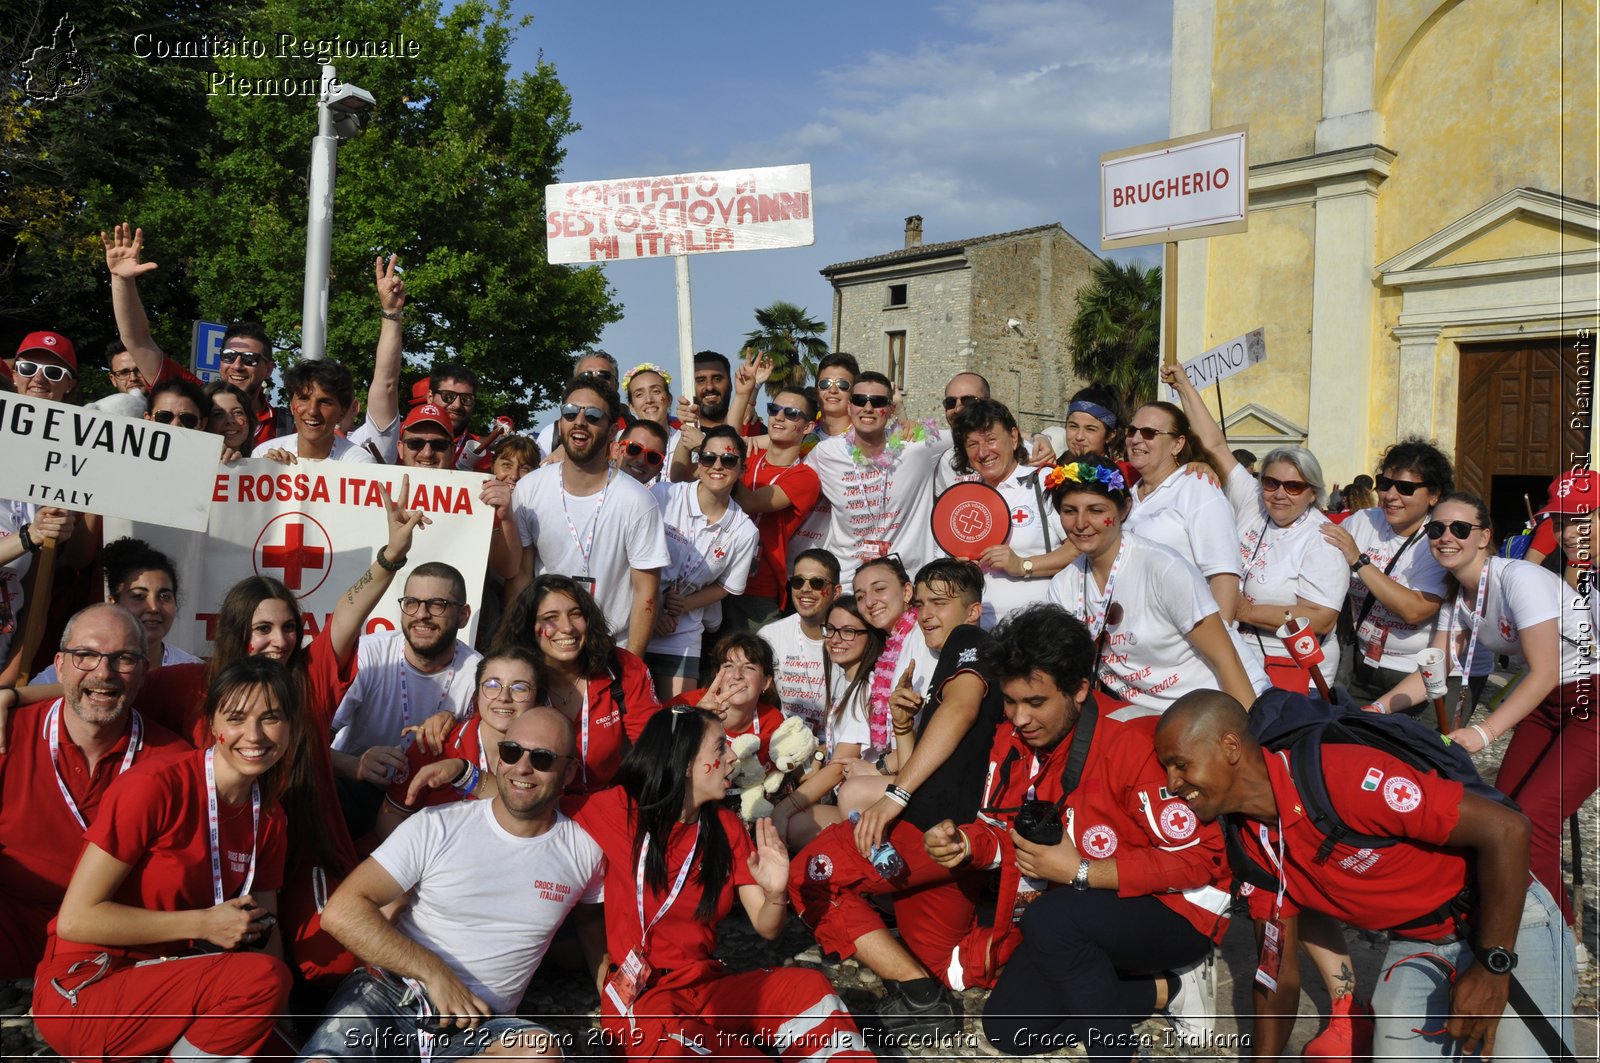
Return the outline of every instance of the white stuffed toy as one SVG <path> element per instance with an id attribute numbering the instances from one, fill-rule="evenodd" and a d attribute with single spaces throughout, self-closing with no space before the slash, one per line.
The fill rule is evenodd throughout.
<path id="1" fill-rule="evenodd" d="M 767 773 L 759 758 L 760 738 L 752 733 L 733 738 L 729 744 L 736 763 L 735 771 L 729 782 L 730 791 L 739 795 L 739 814 L 744 821 L 752 823 L 771 814 L 773 806 L 766 798 L 764 790 Z"/>
<path id="2" fill-rule="evenodd" d="M 766 778 L 765 791 L 769 798 L 777 794 L 785 778 L 795 771 L 808 769 L 818 748 L 817 738 L 805 721 L 798 717 L 789 717 L 778 727 L 769 740 L 768 755 L 774 769 Z"/>

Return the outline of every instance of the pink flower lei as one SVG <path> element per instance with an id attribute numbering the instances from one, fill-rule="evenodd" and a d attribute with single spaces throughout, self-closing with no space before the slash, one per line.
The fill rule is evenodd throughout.
<path id="1" fill-rule="evenodd" d="M 877 455 L 867 455 L 859 445 L 855 428 L 851 427 L 843 436 L 853 462 L 858 465 L 871 464 L 883 470 L 891 469 L 908 441 L 920 441 L 939 438 L 939 431 L 935 422 L 930 419 L 921 421 L 897 422 L 887 435 L 883 449 Z"/>

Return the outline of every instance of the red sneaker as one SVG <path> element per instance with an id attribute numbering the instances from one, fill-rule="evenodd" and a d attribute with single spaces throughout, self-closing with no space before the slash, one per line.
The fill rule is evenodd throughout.
<path id="1" fill-rule="evenodd" d="M 1353 994 L 1347 994 L 1332 1003 L 1329 1025 L 1305 1046 L 1302 1053 L 1303 1057 L 1343 1063 L 1358 1063 L 1371 1058 L 1374 1034 L 1373 1012 L 1370 1005 L 1357 1001 Z"/>

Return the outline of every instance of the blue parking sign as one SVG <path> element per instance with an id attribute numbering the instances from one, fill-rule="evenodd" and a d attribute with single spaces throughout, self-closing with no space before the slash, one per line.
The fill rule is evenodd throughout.
<path id="1" fill-rule="evenodd" d="M 205 383 L 220 377 L 220 353 L 227 326 L 223 324 L 198 320 L 193 323 L 191 357 L 192 369 L 196 376 Z"/>

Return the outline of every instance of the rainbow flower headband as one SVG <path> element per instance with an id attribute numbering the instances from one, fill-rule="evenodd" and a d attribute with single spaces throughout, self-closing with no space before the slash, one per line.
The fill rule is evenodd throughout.
<path id="1" fill-rule="evenodd" d="M 1051 490 L 1066 482 L 1085 484 L 1100 484 L 1111 490 L 1126 491 L 1126 482 L 1121 472 L 1114 467 L 1093 465 L 1079 462 L 1056 466 L 1044 477 L 1044 488 Z"/>

